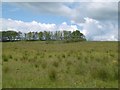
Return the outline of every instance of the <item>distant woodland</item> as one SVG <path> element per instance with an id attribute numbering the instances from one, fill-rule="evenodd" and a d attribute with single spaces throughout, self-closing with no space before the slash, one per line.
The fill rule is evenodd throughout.
<path id="1" fill-rule="evenodd" d="M 18 31 L 19 32 L 14 31 L 10 30 L 12 31 L 1 31 L 0 34 L 0 41 L 6 42 L 11 41 L 19 41 L 24 40 L 33 41 L 37 40 L 44 41 L 56 41 L 60 40 L 69 41 L 86 41 L 85 35 L 78 30 L 74 31 L 73 32 L 64 30 L 65 31 L 57 31 L 53 32 L 49 31 L 37 32 L 31 32 L 25 33 Z"/>

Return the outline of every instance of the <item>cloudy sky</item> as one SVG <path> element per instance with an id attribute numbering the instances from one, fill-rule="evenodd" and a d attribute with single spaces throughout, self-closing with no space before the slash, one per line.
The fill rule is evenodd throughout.
<path id="1" fill-rule="evenodd" d="M 31 31 L 57 31 L 55 30 L 60 31 L 65 30 L 72 31 L 77 30 L 77 29 L 85 35 L 88 40 L 99 41 L 117 41 L 118 39 L 118 2 L 113 2 L 109 1 L 111 2 L 2 2 L 2 19 L 1 17 L 2 23 L 2 30 L 10 30 L 21 31 L 25 33 Z"/>

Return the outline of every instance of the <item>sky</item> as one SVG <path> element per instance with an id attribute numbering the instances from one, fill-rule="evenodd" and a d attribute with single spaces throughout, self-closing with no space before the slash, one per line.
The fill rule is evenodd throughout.
<path id="1" fill-rule="evenodd" d="M 85 36 L 88 39 L 86 40 L 97 41 L 117 41 L 118 39 L 118 4 L 117 0 L 115 1 L 117 2 L 112 2 L 111 0 L 106 2 L 94 2 L 97 0 L 91 0 L 93 1 L 85 2 L 40 2 L 2 2 L 2 17 L 0 17 L 0 18 L 2 22 L 2 30 L 11 30 L 20 31 L 26 33 L 32 31 L 36 32 L 43 31 L 61 31 L 65 30 L 70 31 L 80 30 Z"/>

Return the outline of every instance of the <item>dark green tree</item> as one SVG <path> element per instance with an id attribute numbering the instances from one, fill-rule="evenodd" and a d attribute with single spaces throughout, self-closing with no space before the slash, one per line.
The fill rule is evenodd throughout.
<path id="1" fill-rule="evenodd" d="M 63 31 L 64 37 L 65 40 L 70 40 L 71 38 L 71 31 L 67 31 L 65 30 Z"/>
<path id="2" fill-rule="evenodd" d="M 71 35 L 72 39 L 72 40 L 77 41 L 82 41 L 86 40 L 84 35 L 78 30 L 74 31 L 73 31 Z"/>
<path id="3" fill-rule="evenodd" d="M 19 35 L 18 32 L 14 31 L 2 31 L 2 38 L 6 38 L 10 40 L 10 41 L 14 41 L 17 37 Z"/>
<path id="4" fill-rule="evenodd" d="M 27 34 L 28 36 L 28 40 L 32 40 L 33 36 L 33 33 L 32 32 L 28 32 Z"/>
<path id="5" fill-rule="evenodd" d="M 51 36 L 50 31 L 46 32 L 48 31 L 44 31 L 44 34 L 45 40 L 51 40 Z"/>
<path id="6" fill-rule="evenodd" d="M 39 32 L 38 34 L 39 38 L 39 40 L 43 40 L 43 32 Z"/>

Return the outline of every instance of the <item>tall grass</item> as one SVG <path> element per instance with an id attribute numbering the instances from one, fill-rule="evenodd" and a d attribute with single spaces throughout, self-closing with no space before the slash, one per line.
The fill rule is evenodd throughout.
<path id="1" fill-rule="evenodd" d="M 14 42 L 3 43 L 3 51 L 2 55 L 3 63 L 3 88 L 14 87 L 32 88 L 49 87 L 63 87 L 63 88 L 67 87 L 76 88 L 74 87 L 83 88 L 98 88 L 103 87 L 108 88 L 106 87 L 112 88 L 116 88 L 118 85 L 118 61 L 117 42 L 86 42 L 66 43 L 49 43 L 37 41 L 35 42 L 18 42 L 14 43 Z"/>

